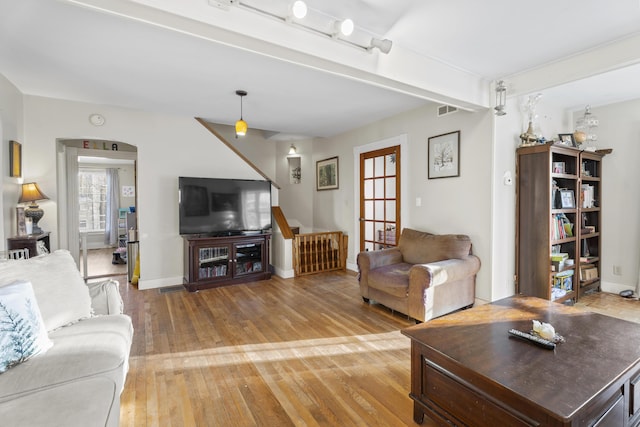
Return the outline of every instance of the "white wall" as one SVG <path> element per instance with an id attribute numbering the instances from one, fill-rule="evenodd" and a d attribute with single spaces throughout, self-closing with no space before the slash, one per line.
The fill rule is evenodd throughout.
<path id="1" fill-rule="evenodd" d="M 521 142 L 518 136 L 528 128 L 528 120 L 521 108 L 530 95 L 525 95 L 507 99 L 506 115 L 500 117 L 494 116 L 494 135 L 492 179 L 493 190 L 492 215 L 492 270 L 494 274 L 491 301 L 515 294 L 515 265 L 516 193 L 516 150 Z M 543 95 L 537 105 L 538 129 L 546 139 L 553 139 L 559 133 L 565 133 L 572 132 L 572 125 L 561 101 L 547 98 Z M 507 175 L 511 177 L 511 185 L 504 183 Z"/>
<path id="2" fill-rule="evenodd" d="M 613 153 L 603 158 L 602 243 L 602 286 L 604 290 L 618 292 L 623 289 L 634 289 L 638 281 L 640 262 L 640 197 L 636 185 L 640 180 L 640 170 L 636 165 L 640 153 L 640 99 L 591 109 L 600 120 L 600 125 L 596 132 L 599 136 L 598 148 L 614 148 Z M 526 123 L 520 107 L 528 96 L 508 99 L 506 116 L 495 119 L 495 136 L 493 183 L 494 187 L 493 236 L 493 269 L 494 273 L 493 300 L 512 295 L 514 291 L 513 278 L 515 267 L 515 152 L 520 142 L 518 135 L 526 129 Z M 547 139 L 557 138 L 558 133 L 573 133 L 575 121 L 585 110 L 574 112 L 566 110 L 561 99 L 545 99 L 544 92 L 537 109 L 542 133 Z M 505 186 L 503 180 L 505 171 L 511 172 L 514 186 Z M 621 266 L 622 275 L 613 275 L 613 265 Z"/>
<path id="3" fill-rule="evenodd" d="M 443 233 L 462 233 L 471 235 L 475 252 L 482 260 L 477 289 L 478 298 L 493 300 L 513 294 L 513 274 L 515 263 L 515 187 L 502 184 L 504 172 L 511 172 L 515 181 L 515 149 L 519 143 L 518 136 L 525 128 L 520 110 L 523 98 L 508 100 L 507 116 L 497 118 L 489 111 L 481 113 L 460 112 L 437 119 L 433 107 L 426 107 L 401 114 L 329 139 L 295 141 L 302 159 L 302 184 L 289 184 L 286 157 L 290 142 L 271 143 L 256 135 L 252 145 L 248 140 L 238 141 L 245 155 L 270 174 L 283 189 L 280 202 L 287 216 L 299 221 L 303 226 L 319 230 L 343 230 L 350 235 L 349 264 L 355 264 L 357 202 L 353 198 L 353 176 L 354 148 L 403 134 L 407 136 L 409 153 L 403 160 L 403 167 L 409 167 L 409 181 L 404 197 L 409 199 L 408 220 L 403 226 Z M 139 169 L 138 185 L 141 250 L 141 288 L 179 284 L 182 279 L 182 242 L 177 231 L 177 175 L 258 179 L 262 178 L 191 117 L 181 117 L 30 96 L 23 97 L 7 80 L 0 79 L 0 115 L 4 157 L 8 151 L 8 139 L 16 139 L 23 143 L 24 179 L 38 181 L 51 200 L 41 204 L 46 213 L 40 225 L 52 232 L 52 247 L 58 248 L 58 231 L 55 151 L 57 138 L 92 138 L 127 142 L 138 147 Z M 635 163 L 639 157 L 640 121 L 637 115 L 640 100 L 592 109 L 600 118 L 599 136 L 603 146 L 614 148 L 614 153 L 604 158 L 603 286 L 609 284 L 632 288 L 637 284 L 640 255 L 640 200 L 634 185 L 640 177 Z M 455 130 L 461 130 L 461 177 L 435 180 L 427 180 L 427 138 Z M 543 98 L 538 109 L 543 133 L 549 138 L 573 130 L 573 119 L 557 102 Z M 338 155 L 340 159 L 340 186 L 339 190 L 316 192 L 315 187 L 315 161 Z M 14 210 L 18 197 L 18 180 L 8 177 L 6 158 L 3 162 L 3 232 L 12 236 L 15 226 Z M 89 125 L 88 116 L 97 111 L 108 119 L 103 127 Z M 612 276 L 612 265 L 621 265 L 622 276 Z M 415 207 L 415 197 L 422 197 L 422 207 Z M 22 122 L 28 123 L 22 136 Z M 625 210 L 610 208 L 625 205 Z"/>
<path id="4" fill-rule="evenodd" d="M 277 180 L 281 186 L 280 199 L 280 205 L 291 227 L 298 226 L 301 233 L 314 232 L 314 213 L 313 196 L 315 192 L 315 163 L 313 153 L 313 140 L 309 139 L 290 141 L 278 141 L 275 162 L 277 173 Z M 292 143 L 296 146 L 298 156 L 300 154 L 301 182 L 297 184 L 290 183 L 289 174 L 289 163 L 286 157 Z"/>
<path id="5" fill-rule="evenodd" d="M 278 185 L 281 185 L 276 178 L 275 166 L 273 161 L 276 149 L 274 144 L 264 138 L 262 131 L 249 128 L 246 135 L 240 138 L 235 137 L 235 127 L 222 124 L 212 124 L 215 130 L 229 143 L 252 162 L 258 168 L 266 175 L 268 179 L 274 182 Z"/>
<path id="6" fill-rule="evenodd" d="M 409 201 L 408 222 L 401 227 L 409 227 L 441 234 L 446 233 L 467 234 L 471 237 L 475 254 L 482 260 L 482 267 L 477 279 L 477 294 L 479 298 L 490 300 L 492 295 L 491 246 L 491 178 L 492 117 L 489 112 L 475 113 L 461 111 L 437 119 L 435 106 L 429 106 L 407 112 L 325 140 L 315 140 L 313 144 L 313 162 L 335 156 L 339 156 L 339 189 L 330 191 L 315 191 L 315 176 L 313 191 L 314 228 L 318 230 L 340 230 L 349 234 L 349 252 L 348 263 L 354 266 L 358 248 L 355 226 L 359 207 L 358 201 L 354 200 L 354 148 L 405 134 L 408 142 L 408 155 L 402 158 L 402 168 L 408 168 L 407 192 L 401 196 Z M 429 137 L 461 130 L 460 157 L 460 177 L 428 180 L 427 175 L 427 142 Z M 422 197 L 422 207 L 415 207 L 415 197 Z"/>
<path id="7" fill-rule="evenodd" d="M 2 219 L 2 227 L 0 227 L 0 251 L 6 250 L 6 238 L 16 235 L 16 217 L 15 210 L 20 194 L 20 185 L 23 179 L 9 177 L 9 141 L 14 140 L 23 144 L 24 150 L 23 127 L 23 110 L 22 93 L 0 73 L 0 139 L 1 143 L 0 158 L 0 171 L 2 175 L 2 195 L 0 199 L 0 219 Z M 23 161 L 23 177 L 25 164 Z"/>
<path id="8" fill-rule="evenodd" d="M 263 179 L 198 122 L 194 118 L 151 113 L 106 106 L 31 96 L 24 96 L 25 123 L 30 123 L 25 132 L 24 159 L 29 164 L 28 179 L 36 180 L 51 200 L 41 205 L 46 213 L 40 224 L 44 230 L 52 230 L 51 243 L 54 249 L 58 247 L 59 230 L 57 213 L 56 164 L 56 139 L 96 139 L 120 141 L 136 146 L 138 150 L 138 211 L 140 242 L 141 273 L 139 285 L 141 289 L 178 284 L 182 283 L 182 241 L 178 233 L 178 223 L 177 176 L 219 177 L 253 179 Z M 107 119 L 103 127 L 92 126 L 87 119 L 91 113 L 100 113 Z"/>
<path id="9" fill-rule="evenodd" d="M 599 127 L 593 132 L 598 135 L 597 148 L 612 148 L 613 152 L 602 159 L 602 218 L 601 263 L 602 285 L 604 290 L 615 292 L 625 289 L 635 289 L 639 281 L 640 257 L 640 193 L 637 186 L 640 181 L 640 169 L 638 165 L 640 158 L 640 99 L 592 108 L 592 113 L 599 118 Z M 620 266 L 621 275 L 613 275 L 613 266 Z M 583 115 L 584 110 L 575 112 L 574 120 Z"/>

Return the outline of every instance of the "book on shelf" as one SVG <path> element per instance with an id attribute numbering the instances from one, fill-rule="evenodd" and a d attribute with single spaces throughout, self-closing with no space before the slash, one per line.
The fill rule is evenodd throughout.
<path id="1" fill-rule="evenodd" d="M 569 237 L 573 237 L 573 225 L 565 214 L 555 214 L 552 222 L 551 237 L 552 240 L 561 240 Z"/>
<path id="2" fill-rule="evenodd" d="M 569 258 L 569 254 L 567 253 L 552 253 L 550 257 L 552 266 L 552 271 L 559 271 L 565 267 Z"/>
<path id="3" fill-rule="evenodd" d="M 591 265 L 587 265 L 585 266 L 581 266 L 580 271 L 580 280 L 586 281 L 587 280 L 593 280 L 598 278 L 598 270 L 595 266 Z"/>
<path id="4" fill-rule="evenodd" d="M 595 205 L 595 190 L 593 185 L 587 184 L 581 184 L 581 192 L 580 197 L 582 204 L 582 208 L 593 208 Z"/>

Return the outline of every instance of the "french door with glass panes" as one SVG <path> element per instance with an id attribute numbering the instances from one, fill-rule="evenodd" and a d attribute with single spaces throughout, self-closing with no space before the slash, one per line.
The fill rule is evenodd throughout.
<path id="1" fill-rule="evenodd" d="M 400 146 L 394 146 L 360 154 L 360 250 L 375 250 L 397 245 L 400 227 Z"/>

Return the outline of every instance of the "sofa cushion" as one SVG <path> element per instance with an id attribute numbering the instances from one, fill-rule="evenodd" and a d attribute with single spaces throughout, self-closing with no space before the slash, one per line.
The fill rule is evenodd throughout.
<path id="1" fill-rule="evenodd" d="M 40 427 L 65 426 L 99 427 L 118 426 L 119 412 L 119 395 L 114 382 L 104 377 L 93 377 L 87 379 L 61 384 L 51 388 L 44 388 L 8 401 L 0 402 L 0 419 L 3 426 L 17 426 Z"/>
<path id="2" fill-rule="evenodd" d="M 374 270 L 376 274 L 369 274 L 368 279 L 369 287 L 380 290 L 400 298 L 406 298 L 408 294 L 408 290 L 409 280 L 408 275 L 412 265 L 407 263 L 398 263 L 379 267 Z"/>
<path id="3" fill-rule="evenodd" d="M 133 332 L 131 320 L 127 315 L 111 315 L 90 318 L 57 330 L 49 335 L 54 344 L 48 352 L 34 357 L 0 375 L 0 403 L 9 400 L 17 398 L 24 394 L 38 392 L 44 389 L 57 387 L 68 383 L 98 377 L 105 377 L 111 381 L 115 390 L 119 393 L 122 389 L 128 368 L 128 360 Z"/>
<path id="4" fill-rule="evenodd" d="M 24 260 L 10 260 L 0 263 L 0 287 L 16 280 L 26 280 L 32 283 L 34 291 L 46 329 L 49 332 L 63 326 L 91 316 L 92 312 L 90 295 L 73 259 L 69 252 L 65 250 L 58 250 L 52 253 Z"/>
<path id="5" fill-rule="evenodd" d="M 0 288 L 0 373 L 4 372 L 10 368 L 29 359 L 33 356 L 46 352 L 52 345 L 47 334 L 33 290 L 31 283 L 26 281 L 16 281 Z"/>
<path id="6" fill-rule="evenodd" d="M 471 241 L 469 237 L 465 235 L 456 235 L 452 234 L 436 235 L 411 229 L 405 228 L 402 232 L 399 242 L 399 248 L 402 254 L 404 262 L 411 264 L 424 264 L 454 258 L 461 259 L 470 254 L 471 246 Z"/>
<path id="7" fill-rule="evenodd" d="M 123 314 L 124 310 L 124 304 L 119 289 L 119 283 L 117 280 L 109 279 L 104 281 L 89 283 L 87 285 L 92 302 L 93 314 L 96 315 Z"/>

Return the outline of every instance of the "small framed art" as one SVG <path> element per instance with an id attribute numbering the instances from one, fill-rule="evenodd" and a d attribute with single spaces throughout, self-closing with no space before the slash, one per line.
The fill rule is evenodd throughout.
<path id="1" fill-rule="evenodd" d="M 428 138 L 428 179 L 452 177 L 456 177 L 460 176 L 460 131 L 456 131 Z"/>
<path id="2" fill-rule="evenodd" d="M 316 175 L 317 191 L 324 190 L 339 189 L 339 179 L 338 156 L 322 160 L 316 162 Z"/>
<path id="3" fill-rule="evenodd" d="M 566 189 L 562 189 L 560 190 L 561 202 L 561 208 L 564 209 L 573 209 L 576 207 L 575 202 L 574 194 L 573 190 Z"/>
<path id="4" fill-rule="evenodd" d="M 570 133 L 566 133 L 568 134 L 558 134 L 560 144 L 572 147 L 577 147 L 575 140 L 574 135 Z"/>
<path id="5" fill-rule="evenodd" d="M 9 152 L 10 168 L 9 177 L 22 177 L 22 153 L 21 144 L 16 141 L 10 141 L 9 146 Z"/>

